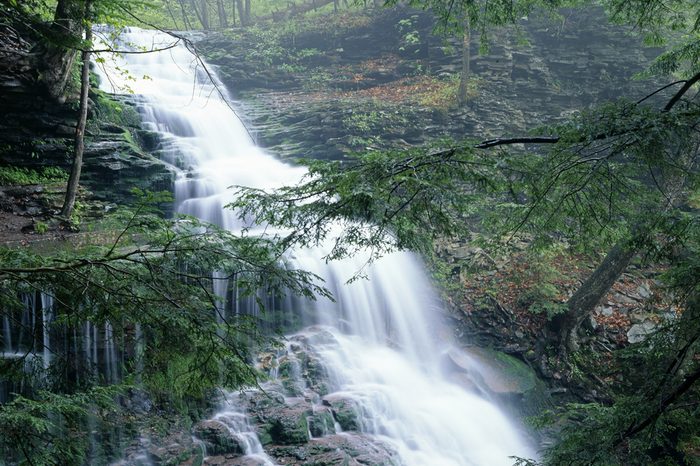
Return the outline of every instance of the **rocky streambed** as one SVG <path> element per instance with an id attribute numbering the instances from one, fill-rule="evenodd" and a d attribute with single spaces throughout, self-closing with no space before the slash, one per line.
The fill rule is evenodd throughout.
<path id="1" fill-rule="evenodd" d="M 268 380 L 258 387 L 224 395 L 219 413 L 197 424 L 192 432 L 201 440 L 205 453 L 203 464 L 237 466 L 280 464 L 311 465 L 381 465 L 402 464 L 399 453 L 404 446 L 381 432 L 385 426 L 377 417 L 377 413 L 367 409 L 368 401 L 342 385 L 332 367 L 328 366 L 326 352 L 334 352 L 342 339 L 332 328 L 314 327 L 287 338 L 280 350 L 260 353 L 257 367 L 267 374 Z M 475 348 L 453 349 L 441 356 L 442 372 L 456 385 L 461 386 L 466 393 L 490 400 L 509 403 L 512 409 L 521 409 L 526 405 L 532 406 L 531 392 L 542 392 L 536 378 L 524 365 L 504 355 L 497 359 L 487 350 Z M 414 438 L 416 449 L 421 439 Z"/>

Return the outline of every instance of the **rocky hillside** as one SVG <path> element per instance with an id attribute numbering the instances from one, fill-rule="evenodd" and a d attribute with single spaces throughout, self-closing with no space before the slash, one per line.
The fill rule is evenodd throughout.
<path id="1" fill-rule="evenodd" d="M 5 231 L 6 240 L 19 230 L 31 231 L 37 223 L 47 219 L 58 210 L 62 201 L 62 186 L 20 188 L 16 184 L 30 184 L 49 167 L 58 179 L 70 170 L 72 158 L 72 141 L 77 115 L 77 85 L 73 85 L 73 92 L 66 101 L 56 102 L 45 96 L 39 83 L 38 65 L 30 33 L 3 26 L 0 30 L 0 43 L 6 45 L 0 64 L 0 107 L 3 115 L 0 121 L 0 172 L 6 173 L 18 167 L 28 176 L 24 180 L 5 175 L 0 181 L 0 215 L 11 228 Z M 169 167 L 151 154 L 156 142 L 151 134 L 141 130 L 136 100 L 128 97 L 111 97 L 96 90 L 91 93 L 90 111 L 81 184 L 86 190 L 84 199 L 100 202 L 92 205 L 98 210 L 111 203 L 123 203 L 131 198 L 131 191 L 134 187 L 156 191 L 172 189 L 173 175 Z"/>
<path id="2" fill-rule="evenodd" d="M 522 19 L 519 30 L 497 30 L 491 35 L 488 53 L 479 54 L 477 40 L 472 45 L 470 98 L 466 107 L 457 108 L 455 96 L 461 57 L 456 40 L 435 35 L 433 20 L 425 12 L 401 9 L 341 14 L 283 27 L 272 25 L 209 35 L 198 45 L 240 104 L 261 145 L 284 158 L 340 159 L 355 151 L 401 148 L 443 140 L 482 139 L 507 135 L 522 135 L 541 125 L 558 121 L 576 110 L 617 98 L 639 99 L 655 87 L 650 81 L 628 79 L 641 71 L 659 51 L 641 46 L 639 38 L 607 22 L 599 9 L 563 11 L 560 19 Z M 590 399 L 603 395 L 595 390 L 596 380 L 574 380 L 571 372 L 552 365 L 539 341 L 548 316 L 556 310 L 590 272 L 596 258 L 563 254 L 543 261 L 526 255 L 527 244 L 518 246 L 502 257 L 493 258 L 467 237 L 439 246 L 441 272 L 448 287 L 449 321 L 463 342 L 491 346 L 516 356 L 553 384 L 553 393 Z M 639 266 L 624 277 L 588 323 L 592 345 L 604 354 L 638 340 L 675 312 L 662 304 L 661 292 L 653 292 L 657 269 Z"/>
<path id="3" fill-rule="evenodd" d="M 466 108 L 457 108 L 455 96 L 462 56 L 455 39 L 434 34 L 435 24 L 426 12 L 400 9 L 340 14 L 300 23 L 294 27 L 273 25 L 211 35 L 198 44 L 208 60 L 216 64 L 222 80 L 240 101 L 261 144 L 283 157 L 340 158 L 353 151 L 380 148 L 399 148 L 445 137 L 483 139 L 510 134 L 523 134 L 544 123 L 552 122 L 576 109 L 616 97 L 640 98 L 650 86 L 643 81 L 631 81 L 627 78 L 639 72 L 658 51 L 641 47 L 638 39 L 619 28 L 608 25 L 599 9 L 566 11 L 558 21 L 522 20 L 520 32 L 508 28 L 491 33 L 488 52 L 480 55 L 478 40 L 472 40 L 470 100 Z"/>

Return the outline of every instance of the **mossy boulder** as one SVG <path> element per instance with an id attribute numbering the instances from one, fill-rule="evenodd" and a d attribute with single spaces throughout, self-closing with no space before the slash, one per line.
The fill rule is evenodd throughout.
<path id="1" fill-rule="evenodd" d="M 287 399 L 279 392 L 268 391 L 264 394 L 259 392 L 251 393 L 248 398 L 248 409 L 254 421 L 256 421 L 259 439 L 263 445 L 271 444 L 290 445 L 306 443 L 309 439 L 309 433 L 307 417 L 313 414 L 309 405 L 301 399 Z"/>
<path id="2" fill-rule="evenodd" d="M 307 420 L 310 434 L 314 437 L 321 437 L 335 433 L 335 420 L 329 409 L 323 409 L 312 414 Z"/>
<path id="3" fill-rule="evenodd" d="M 222 423 L 215 420 L 206 420 L 198 423 L 193 430 L 194 435 L 202 441 L 205 447 L 207 455 L 232 454 L 245 454 L 245 445 L 240 439 L 230 432 L 229 428 Z"/>
<path id="4" fill-rule="evenodd" d="M 357 404 L 354 400 L 337 395 L 332 394 L 323 398 L 323 404 L 330 408 L 335 419 L 338 423 L 343 431 L 360 431 L 359 414 L 359 410 Z"/>
<path id="5" fill-rule="evenodd" d="M 518 358 L 502 352 L 487 348 L 473 347 L 460 349 L 451 349 L 446 356 L 447 370 L 451 372 L 453 379 L 458 380 L 466 376 L 479 389 L 489 395 L 498 397 L 514 411 L 522 415 L 534 415 L 549 406 L 551 402 L 543 383 L 529 366 Z"/>
<path id="6" fill-rule="evenodd" d="M 265 418 L 265 423 L 262 427 L 262 433 L 260 436 L 261 443 L 272 443 L 282 445 L 293 445 L 306 443 L 310 440 L 307 418 L 311 413 L 308 409 L 308 407 L 303 405 L 297 406 L 282 405 L 273 411 L 267 412 Z"/>

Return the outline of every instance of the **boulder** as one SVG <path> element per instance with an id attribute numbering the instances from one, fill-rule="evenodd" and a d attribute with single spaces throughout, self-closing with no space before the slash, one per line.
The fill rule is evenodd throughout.
<path id="1" fill-rule="evenodd" d="M 228 427 L 222 423 L 215 420 L 206 420 L 198 423 L 193 430 L 194 435 L 202 441 L 206 450 L 207 455 L 214 455 L 229 454 L 240 455 L 245 454 L 245 445 L 238 437 L 231 433 Z"/>
<path id="2" fill-rule="evenodd" d="M 627 338 L 630 343 L 638 343 L 643 341 L 651 334 L 656 330 L 656 324 L 650 321 L 646 321 L 644 322 L 635 324 L 631 326 L 627 333 Z"/>
<path id="3" fill-rule="evenodd" d="M 356 401 L 337 394 L 332 394 L 324 397 L 322 402 L 326 406 L 330 407 L 335 420 L 340 426 L 343 431 L 360 431 L 359 414 L 359 410 Z"/>
<path id="4" fill-rule="evenodd" d="M 400 464 L 396 451 L 386 444 L 367 435 L 352 433 L 354 434 L 333 435 L 311 440 L 308 444 L 297 447 L 271 447 L 269 452 L 279 464 L 289 464 L 315 466 L 388 466 Z"/>

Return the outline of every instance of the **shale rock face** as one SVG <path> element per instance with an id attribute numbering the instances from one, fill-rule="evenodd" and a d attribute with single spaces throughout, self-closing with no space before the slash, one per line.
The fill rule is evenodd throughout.
<path id="1" fill-rule="evenodd" d="M 133 188 L 155 191 L 172 190 L 173 174 L 167 165 L 147 152 L 148 145 L 154 145 L 153 139 L 141 139 L 140 124 L 134 101 L 128 98 L 112 98 L 95 93 L 87 133 L 81 182 L 97 199 L 120 203 L 129 199 Z M 0 165 L 12 165 L 35 169 L 46 167 L 60 167 L 69 172 L 72 160 L 72 140 L 75 123 L 75 111 L 67 104 L 61 105 L 44 100 L 30 87 L 21 86 L 7 87 L 0 84 L 0 104 L 6 116 L 0 122 Z M 114 119 L 121 120 L 118 125 L 106 119 L 107 112 Z"/>
<path id="2" fill-rule="evenodd" d="M 0 162 L 0 166 L 18 166 L 33 169 L 56 166 L 70 171 L 77 114 L 77 96 L 69 94 L 66 102 L 57 102 L 46 96 L 39 82 L 37 56 L 32 53 L 31 34 L 25 36 L 7 26 L 0 26 L 0 42 L 12 47 L 14 51 L 0 53 Z M 167 165 L 148 153 L 157 146 L 158 141 L 140 129 L 140 119 L 136 110 L 137 101 L 130 97 L 110 97 L 93 88 L 90 97 L 89 117 L 81 182 L 97 199 L 119 203 L 129 200 L 134 187 L 153 191 L 172 190 L 173 174 Z"/>
<path id="3" fill-rule="evenodd" d="M 260 47 L 269 35 L 253 30 L 209 35 L 197 45 L 216 66 L 223 82 L 239 99 L 261 144 L 282 157 L 340 159 L 352 152 L 380 149 L 401 148 L 444 137 L 461 138 L 473 136 L 480 139 L 524 133 L 541 124 L 557 121 L 577 109 L 622 96 L 637 98 L 646 95 L 653 84 L 628 79 L 641 70 L 659 50 L 640 47 L 640 41 L 618 26 L 609 25 L 600 9 L 563 11 L 567 21 L 561 23 L 535 18 L 520 21 L 526 44 L 510 29 L 496 30 L 491 33 L 488 53 L 479 55 L 478 40 L 473 40 L 471 65 L 473 86 L 467 107 L 459 109 L 451 102 L 436 105 L 434 100 L 446 98 L 437 91 L 415 98 L 431 86 L 437 89 L 458 77 L 461 66 L 460 44 L 454 38 L 434 35 L 434 22 L 426 12 L 398 8 L 354 16 L 337 27 L 318 25 L 283 35 L 277 47 Z"/>

